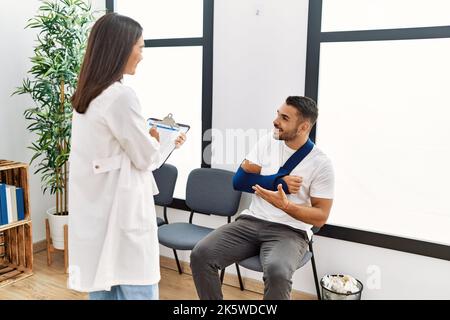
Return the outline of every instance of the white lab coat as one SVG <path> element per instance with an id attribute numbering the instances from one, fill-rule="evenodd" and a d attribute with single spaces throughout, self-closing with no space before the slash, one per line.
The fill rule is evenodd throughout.
<path id="1" fill-rule="evenodd" d="M 150 285 L 158 283 L 160 279 L 159 258 L 156 218 L 153 195 L 159 193 L 152 172 L 160 161 L 159 143 L 148 132 L 145 119 L 141 116 L 141 108 L 138 100 L 132 89 L 117 81 L 91 102 L 86 114 L 79 114 L 74 111 L 71 143 L 69 185 L 69 288 L 79 291 L 88 292 L 103 290 L 110 290 L 111 286 L 124 284 L 131 285 Z"/>

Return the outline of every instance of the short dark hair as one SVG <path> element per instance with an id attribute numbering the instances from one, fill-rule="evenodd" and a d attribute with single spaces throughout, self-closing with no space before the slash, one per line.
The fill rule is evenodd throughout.
<path id="1" fill-rule="evenodd" d="M 303 118 L 308 119 L 311 123 L 313 126 L 316 122 L 318 117 L 318 110 L 316 102 L 312 99 L 308 97 L 300 96 L 289 96 L 286 100 L 286 104 L 295 107 L 299 113 Z"/>

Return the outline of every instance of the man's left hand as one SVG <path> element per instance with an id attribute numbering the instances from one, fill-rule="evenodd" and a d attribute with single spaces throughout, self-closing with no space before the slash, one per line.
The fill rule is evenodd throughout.
<path id="1" fill-rule="evenodd" d="M 278 191 L 272 191 L 265 189 L 258 185 L 252 186 L 253 190 L 255 190 L 255 194 L 259 196 L 271 204 L 279 209 L 284 210 L 287 206 L 289 202 L 289 201 L 282 187 L 282 183 L 277 186 Z"/>

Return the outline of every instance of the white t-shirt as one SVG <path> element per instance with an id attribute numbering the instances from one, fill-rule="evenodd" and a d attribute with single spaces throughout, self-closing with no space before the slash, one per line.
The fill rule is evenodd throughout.
<path id="1" fill-rule="evenodd" d="M 290 174 L 302 177 L 303 181 L 299 192 L 295 194 L 287 194 L 288 199 L 293 203 L 311 206 L 311 197 L 329 199 L 333 199 L 334 195 L 334 174 L 332 165 L 330 159 L 315 145 L 310 153 L 298 164 Z M 255 147 L 251 150 L 246 159 L 262 167 L 261 171 L 261 175 L 269 175 L 276 174 L 280 168 L 296 150 L 289 148 L 284 141 L 274 139 L 272 133 L 260 139 Z M 290 226 L 294 228 L 306 231 L 309 237 L 313 234 L 311 230 L 312 225 L 304 223 L 292 217 L 280 209 L 275 207 L 260 197 L 253 194 L 251 203 L 249 209 L 244 210 L 241 214 L 251 215 L 257 218 Z"/>

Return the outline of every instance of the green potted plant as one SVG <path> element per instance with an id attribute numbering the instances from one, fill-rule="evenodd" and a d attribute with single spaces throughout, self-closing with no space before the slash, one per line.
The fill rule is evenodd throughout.
<path id="1" fill-rule="evenodd" d="M 51 195 L 55 195 L 56 206 L 47 211 L 53 244 L 56 249 L 64 249 L 64 241 L 63 226 L 68 223 L 68 167 L 67 163 L 70 151 L 72 108 L 70 99 L 76 88 L 79 72 L 87 43 L 89 29 L 95 19 L 90 4 L 83 0 L 43 0 L 37 15 L 28 21 L 26 28 L 38 29 L 37 44 L 34 48 L 34 55 L 31 59 L 32 66 L 28 73 L 30 77 L 24 79 L 22 85 L 12 94 L 29 94 L 35 105 L 25 110 L 24 115 L 30 123 L 27 128 L 37 137 L 29 148 L 34 152 L 30 162 L 39 161 L 36 166 L 35 174 L 41 173 L 41 184 L 43 193 L 49 191 Z"/>

